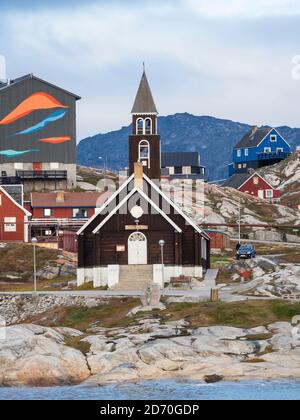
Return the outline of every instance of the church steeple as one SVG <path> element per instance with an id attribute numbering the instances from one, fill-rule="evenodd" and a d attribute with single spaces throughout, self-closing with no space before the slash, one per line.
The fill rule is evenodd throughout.
<path id="1" fill-rule="evenodd" d="M 130 174 L 134 173 L 134 163 L 143 163 L 144 171 L 148 177 L 154 180 L 160 180 L 161 176 L 161 162 L 160 137 L 157 133 L 157 119 L 158 113 L 152 94 L 148 80 L 144 69 L 132 110 L 132 125 L 133 129 L 132 134 L 129 139 L 129 152 Z"/>
<path id="2" fill-rule="evenodd" d="M 143 73 L 138 90 L 133 107 L 132 112 L 132 114 L 153 114 L 157 115 L 158 113 L 152 94 L 148 81 L 146 74 L 144 69 Z"/>

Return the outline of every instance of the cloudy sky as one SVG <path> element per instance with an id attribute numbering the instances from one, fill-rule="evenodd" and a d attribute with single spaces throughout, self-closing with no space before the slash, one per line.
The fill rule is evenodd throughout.
<path id="1" fill-rule="evenodd" d="M 1 0 L 0 55 L 6 56 L 7 76 L 13 78 L 31 72 L 78 94 L 83 98 L 78 105 L 78 138 L 118 128 L 130 122 L 130 112 L 141 74 L 143 61 L 145 61 L 149 80 L 161 115 L 183 112 L 220 117 L 253 124 L 288 125 L 300 127 L 300 78 L 291 77 L 300 73 L 292 62 L 300 55 L 300 0 L 86 0 L 82 1 L 50 0 Z"/>

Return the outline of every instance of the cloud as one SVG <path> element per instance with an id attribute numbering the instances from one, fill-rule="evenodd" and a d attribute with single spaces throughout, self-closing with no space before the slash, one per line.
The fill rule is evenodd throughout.
<path id="1" fill-rule="evenodd" d="M 0 35 L 2 42 L 0 54 L 5 54 L 7 61 L 9 78 L 32 72 L 83 97 L 78 104 L 78 138 L 117 128 L 130 122 L 130 113 L 144 60 L 157 105 L 161 113 L 188 112 L 213 115 L 253 123 L 298 125 L 298 97 L 296 91 L 300 86 L 291 76 L 293 56 L 300 54 L 299 44 L 300 30 L 297 2 L 289 0 L 215 1 L 194 0 L 136 1 L 103 0 L 77 3 L 65 2 L 60 6 L 55 2 L 42 2 L 45 7 L 5 9 L 1 16 Z"/>
<path id="2" fill-rule="evenodd" d="M 191 9 L 204 16 L 217 18 L 222 17 L 244 17 L 249 18 L 253 17 L 274 16 L 285 16 L 283 15 L 291 16 L 300 15 L 300 2 L 297 0 L 183 0 Z"/>

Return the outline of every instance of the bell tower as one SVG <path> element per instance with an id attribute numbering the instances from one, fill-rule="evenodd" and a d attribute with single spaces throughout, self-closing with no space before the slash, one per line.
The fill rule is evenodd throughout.
<path id="1" fill-rule="evenodd" d="M 144 70 L 132 110 L 132 123 L 133 129 L 132 134 L 129 138 L 129 176 L 134 172 L 134 163 L 142 163 L 145 174 L 152 180 L 161 180 L 161 150 L 160 137 L 157 133 L 157 119 L 158 113 L 147 78 L 146 74 Z"/>

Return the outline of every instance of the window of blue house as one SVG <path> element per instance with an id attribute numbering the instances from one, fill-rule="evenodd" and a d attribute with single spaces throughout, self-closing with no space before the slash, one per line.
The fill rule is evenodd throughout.
<path id="1" fill-rule="evenodd" d="M 270 137 L 270 141 L 273 142 L 277 142 L 277 135 L 271 135 Z"/>
<path id="2" fill-rule="evenodd" d="M 271 153 L 272 151 L 271 147 L 265 147 L 264 149 L 264 153 Z"/>
<path id="3" fill-rule="evenodd" d="M 276 151 L 278 153 L 283 153 L 284 151 L 284 149 L 282 148 L 277 148 Z"/>
<path id="4" fill-rule="evenodd" d="M 249 149 L 247 149 L 249 148 L 245 149 L 245 156 L 249 156 Z"/>
<path id="5" fill-rule="evenodd" d="M 241 150 L 237 150 L 237 157 L 241 157 Z"/>

